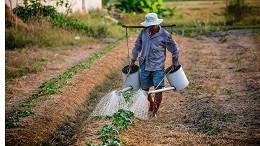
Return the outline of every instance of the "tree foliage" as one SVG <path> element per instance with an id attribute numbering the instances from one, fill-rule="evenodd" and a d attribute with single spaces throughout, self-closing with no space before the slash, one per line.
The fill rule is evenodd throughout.
<path id="1" fill-rule="evenodd" d="M 248 4 L 244 1 L 246 0 L 230 0 L 228 5 L 226 9 L 226 18 L 235 20 L 236 21 L 241 21 L 250 11 L 251 13 L 252 7 L 248 6 Z"/>
<path id="2" fill-rule="evenodd" d="M 163 9 L 163 5 L 162 4 L 163 0 L 158 0 L 158 2 L 156 5 L 155 2 L 150 2 L 150 0 L 118 0 L 116 4 L 114 5 L 119 12 L 124 13 L 130 13 L 134 12 L 145 13 L 143 12 L 147 13 L 154 12 L 161 16 L 164 16 L 164 11 L 165 13 L 166 9 Z M 173 15 L 173 12 L 175 9 L 172 12 Z"/>

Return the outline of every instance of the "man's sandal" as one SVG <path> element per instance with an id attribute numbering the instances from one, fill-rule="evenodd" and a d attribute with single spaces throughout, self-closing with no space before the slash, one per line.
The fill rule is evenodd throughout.
<path id="1" fill-rule="evenodd" d="M 152 117 L 157 118 L 157 114 L 154 113 L 154 111 L 152 111 Z"/>

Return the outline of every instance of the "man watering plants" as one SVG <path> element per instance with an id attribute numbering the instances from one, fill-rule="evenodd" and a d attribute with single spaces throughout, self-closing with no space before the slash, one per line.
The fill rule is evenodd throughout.
<path id="1" fill-rule="evenodd" d="M 131 67 L 134 67 L 139 53 L 141 52 L 141 56 L 139 58 L 139 63 L 141 70 L 141 88 L 146 91 L 149 91 L 150 87 L 153 86 L 158 89 L 162 89 L 164 86 L 164 74 L 166 55 L 166 47 L 172 54 L 172 67 L 174 72 L 180 66 L 178 61 L 179 51 L 178 46 L 174 40 L 172 39 L 170 34 L 163 28 L 159 24 L 164 20 L 158 18 L 156 13 L 150 13 L 145 16 L 145 21 L 141 24 L 146 27 L 140 33 L 136 41 L 132 52 Z M 152 111 L 152 116 L 157 118 L 157 112 L 161 103 L 162 99 L 162 92 L 155 94 L 154 101 L 150 93 L 148 99 L 150 106 L 149 111 Z"/>

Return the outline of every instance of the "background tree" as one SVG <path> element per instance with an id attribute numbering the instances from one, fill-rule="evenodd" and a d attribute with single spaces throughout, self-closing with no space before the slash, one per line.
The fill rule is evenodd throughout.
<path id="1" fill-rule="evenodd" d="M 253 7 L 248 6 L 248 4 L 244 1 L 246 0 L 230 0 L 228 5 L 225 11 L 226 11 L 226 18 L 229 20 L 233 20 L 237 22 L 240 21 L 251 12 L 252 8 Z"/>

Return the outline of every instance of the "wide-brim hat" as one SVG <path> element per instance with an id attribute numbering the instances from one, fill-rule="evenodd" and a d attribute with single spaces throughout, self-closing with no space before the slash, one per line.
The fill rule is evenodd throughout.
<path id="1" fill-rule="evenodd" d="M 158 19 L 158 17 L 156 13 L 150 13 L 145 16 L 145 21 L 141 23 L 143 26 L 147 27 L 153 25 L 158 25 L 164 20 L 162 19 Z"/>

